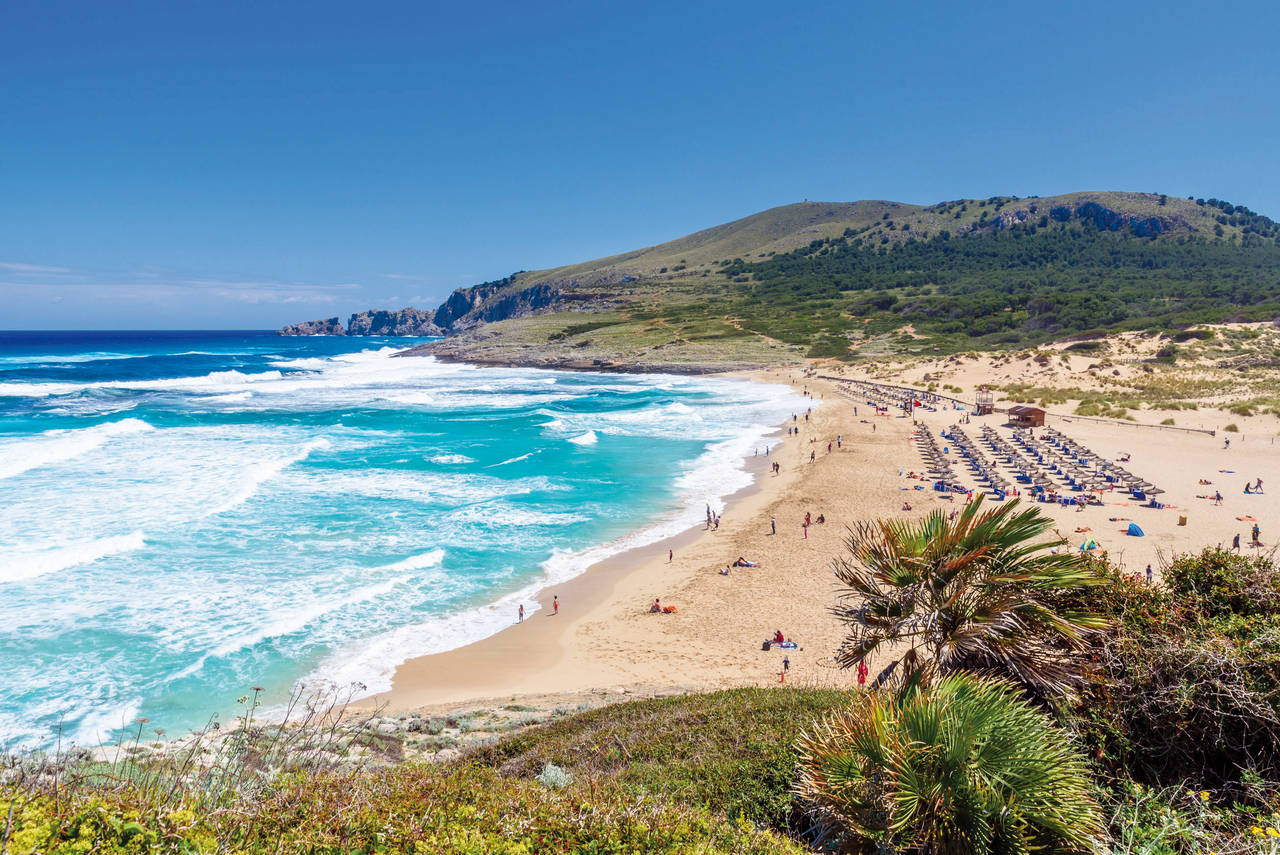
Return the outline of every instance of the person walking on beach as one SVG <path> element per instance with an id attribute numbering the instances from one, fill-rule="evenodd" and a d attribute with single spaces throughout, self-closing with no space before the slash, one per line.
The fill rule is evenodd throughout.
<path id="1" fill-rule="evenodd" d="M 672 563 L 673 559 L 673 549 L 669 549 L 668 559 L 668 563 Z"/>
<path id="2" fill-rule="evenodd" d="M 770 522 L 771 530 L 770 535 L 776 535 L 776 518 L 771 516 Z"/>
<path id="3" fill-rule="evenodd" d="M 1259 524 L 1255 523 L 1252 528 L 1252 539 L 1255 546 L 1261 545 L 1260 538 L 1260 529 Z"/>
<path id="4" fill-rule="evenodd" d="M 559 604 L 558 601 L 558 594 L 553 597 L 553 615 L 558 615 Z"/>
<path id="5" fill-rule="evenodd" d="M 837 434 L 836 444 L 837 448 L 842 448 L 842 434 Z M 856 410 L 855 413 L 856 416 Z"/>
<path id="6" fill-rule="evenodd" d="M 520 604 L 518 610 L 518 623 L 523 623 L 525 615 L 525 609 L 523 604 Z"/>
<path id="7" fill-rule="evenodd" d="M 807 521 L 802 525 L 803 539 L 807 539 L 808 533 L 809 524 Z"/>
<path id="8" fill-rule="evenodd" d="M 1236 533 L 1233 538 L 1232 545 L 1232 550 L 1236 552 L 1240 552 L 1240 537 L 1239 533 Z"/>
<path id="9" fill-rule="evenodd" d="M 1153 569 L 1151 564 L 1147 564 L 1145 572 L 1147 584 L 1151 584 L 1153 580 Z"/>
<path id="10" fill-rule="evenodd" d="M 783 671 L 785 672 L 789 671 L 790 663 L 789 655 L 784 655 L 783 663 Z"/>

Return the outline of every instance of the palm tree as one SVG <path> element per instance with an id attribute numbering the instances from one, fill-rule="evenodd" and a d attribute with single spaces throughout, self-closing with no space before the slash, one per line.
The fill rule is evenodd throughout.
<path id="1" fill-rule="evenodd" d="M 807 801 L 823 829 L 847 852 L 866 851 L 966 855 L 1038 852 L 1048 855 L 1088 851 L 1102 835 L 1102 820 L 1083 760 L 1072 751 L 1067 738 L 1045 715 L 1018 698 L 1015 688 L 1003 681 L 958 674 L 928 685 L 913 682 L 899 693 L 855 693 L 851 707 L 829 714 L 798 739 L 800 774 L 794 791 Z"/>
<path id="2" fill-rule="evenodd" d="M 1052 520 L 1035 508 L 1020 510 L 1016 501 L 984 511 L 981 496 L 951 520 L 939 509 L 918 522 L 891 520 L 860 524 L 846 541 L 849 556 L 836 558 L 833 571 L 843 585 L 832 613 L 850 629 L 835 658 L 843 667 L 852 667 L 885 645 L 898 655 L 879 677 L 881 681 L 898 669 L 902 678 L 918 673 L 924 680 L 960 671 L 1007 676 L 1044 695 L 1062 695 L 1080 680 L 1073 654 L 1089 634 L 1106 627 L 1106 619 L 1090 612 L 1059 605 L 1065 594 L 1107 581 L 1086 558 L 1071 550 L 1049 550 L 1065 541 L 1036 541 L 1052 527 Z"/>

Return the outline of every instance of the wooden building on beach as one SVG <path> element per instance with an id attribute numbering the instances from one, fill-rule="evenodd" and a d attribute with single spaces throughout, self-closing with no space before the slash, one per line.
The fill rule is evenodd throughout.
<path id="1" fill-rule="evenodd" d="M 1016 427 L 1042 427 L 1045 423 L 1045 412 L 1042 408 L 1022 405 L 1018 405 L 1008 408 L 1008 423 Z"/>

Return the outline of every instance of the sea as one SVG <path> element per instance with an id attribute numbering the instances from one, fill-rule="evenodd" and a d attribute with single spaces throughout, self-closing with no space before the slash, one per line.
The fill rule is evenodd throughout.
<path id="1" fill-rule="evenodd" d="M 519 603 L 532 612 L 534 593 L 569 579 L 599 560 L 688 529 L 753 479 L 749 458 L 772 446 L 779 425 L 807 404 L 786 386 L 734 379 L 481 367 L 394 356 L 422 339 L 283 337 L 266 331 L 152 332 L 0 332 L 0 750 L 109 743 L 147 718 L 146 733 L 176 736 L 233 714 L 238 699 L 260 686 L 266 706 L 283 704 L 292 692 L 324 688 L 355 697 L 388 689 L 396 666 L 411 657 L 456 648 L 497 632 L 514 621 Z"/>

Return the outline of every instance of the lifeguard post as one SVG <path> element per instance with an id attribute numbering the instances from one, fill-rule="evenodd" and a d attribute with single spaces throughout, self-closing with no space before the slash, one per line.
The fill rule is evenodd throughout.
<path id="1" fill-rule="evenodd" d="M 986 388 L 982 388 L 977 391 L 975 409 L 977 415 L 988 415 L 994 412 L 994 393 Z"/>

